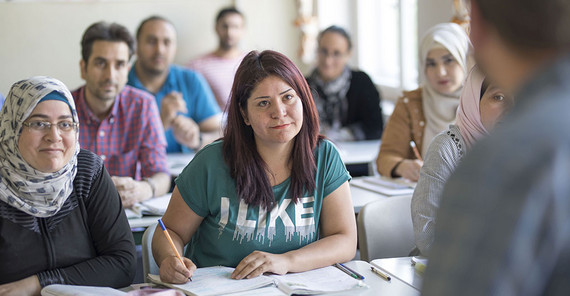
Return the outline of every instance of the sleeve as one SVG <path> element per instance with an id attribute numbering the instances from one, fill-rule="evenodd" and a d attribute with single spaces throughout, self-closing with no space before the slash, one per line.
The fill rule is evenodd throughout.
<path id="1" fill-rule="evenodd" d="M 185 96 L 187 96 L 185 99 L 188 106 L 191 106 L 190 110 L 194 110 L 189 115 L 198 124 L 212 116 L 213 116 L 221 112 L 214 95 L 209 85 L 203 76 L 197 72 L 187 70 L 186 74 L 187 85 L 189 86 Z"/>
<path id="2" fill-rule="evenodd" d="M 326 197 L 347 181 L 351 180 L 351 177 L 344 164 L 340 156 L 336 147 L 330 142 L 324 139 L 320 144 L 318 158 L 317 162 L 320 167 L 316 169 L 324 172 L 324 179 L 323 196 Z"/>
<path id="3" fill-rule="evenodd" d="M 116 288 L 126 287 L 132 283 L 136 270 L 136 258 L 135 247 L 132 233 L 118 194 L 107 171 L 101 165 L 101 170 L 94 177 L 90 191 L 90 196 L 85 200 L 87 220 L 93 243 L 97 256 L 86 261 L 70 266 L 56 270 L 50 270 L 37 274 L 43 287 L 46 283 L 45 279 L 52 277 L 58 272 L 64 279 L 63 284 L 98 286 L 106 286 Z"/>
<path id="4" fill-rule="evenodd" d="M 358 129 L 352 133 L 355 135 L 362 135 L 363 133 L 364 138 L 361 136 L 356 138 L 356 140 L 369 140 L 378 139 L 382 136 L 383 128 L 383 122 L 381 104 L 380 106 L 381 99 L 380 94 L 370 78 L 365 72 L 356 72 L 360 73 L 357 84 L 359 91 L 357 100 L 359 101 L 358 106 L 358 115 L 361 119 L 350 129 Z"/>
<path id="5" fill-rule="evenodd" d="M 451 175 L 459 160 L 460 156 L 459 151 L 456 149 L 452 139 L 444 133 L 437 135 L 428 148 L 423 166 L 420 171 L 420 177 L 414 191 L 411 203 L 411 213 L 414 231 L 415 243 L 422 255 L 427 256 L 434 239 L 434 233 L 436 213 L 439 208 L 442 193 L 446 182 Z"/>
<path id="6" fill-rule="evenodd" d="M 167 144 L 164 131 L 157 106 L 153 98 L 144 99 L 141 116 L 144 116 L 146 120 L 142 120 L 144 133 L 143 132 L 144 138 L 140 144 L 141 146 L 138 160 L 141 165 L 141 177 L 146 178 L 151 177 L 155 174 L 161 172 L 169 174 L 168 170 L 166 148 Z"/>
<path id="7" fill-rule="evenodd" d="M 412 138 L 411 123 L 408 109 L 404 100 L 406 98 L 400 98 L 396 104 L 395 108 L 386 125 L 381 141 L 380 150 L 377 159 L 377 170 L 382 176 L 393 177 L 392 173 L 397 164 L 398 164 L 405 159 L 414 159 L 413 152 L 410 147 L 409 144 Z"/>
<path id="8" fill-rule="evenodd" d="M 201 217 L 206 217 L 209 212 L 207 188 L 208 184 L 207 179 L 209 175 L 208 168 L 215 166 L 214 161 L 210 161 L 211 144 L 199 150 L 190 163 L 186 166 L 182 172 L 175 180 L 176 185 L 183 199 L 190 208 L 194 212 Z M 218 176 L 219 178 L 223 178 L 223 176 Z"/>

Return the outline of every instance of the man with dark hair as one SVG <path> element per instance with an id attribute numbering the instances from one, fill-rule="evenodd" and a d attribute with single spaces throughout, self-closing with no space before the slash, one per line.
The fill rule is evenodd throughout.
<path id="1" fill-rule="evenodd" d="M 570 117 L 568 113 L 570 107 L 570 0 L 471 0 L 471 37 L 479 66 L 485 70 L 489 77 L 507 90 L 515 93 L 516 104 L 503 125 L 495 129 L 489 137 L 479 142 L 464 159 L 446 186 L 437 220 L 434 242 L 424 280 L 423 295 L 570 295 L 570 157 Z"/>
<path id="2" fill-rule="evenodd" d="M 166 158 L 166 144 L 158 110 L 151 94 L 126 86 L 130 59 L 135 51 L 135 40 L 127 29 L 120 24 L 99 22 L 90 26 L 85 32 L 82 39 L 82 58 L 80 62 L 81 77 L 85 80 L 85 85 L 79 88 L 72 93 L 75 100 L 80 121 L 79 141 L 82 148 L 90 150 L 101 157 L 119 192 L 124 206 L 129 207 L 137 202 L 167 193 L 170 187 L 170 177 L 168 173 Z"/>
<path id="3" fill-rule="evenodd" d="M 197 150 L 216 139 L 220 137 L 221 113 L 215 101 L 212 91 L 202 76 L 194 71 L 177 66 L 173 64 L 176 53 L 177 41 L 176 30 L 171 22 L 160 16 L 152 16 L 142 21 L 137 31 L 137 60 L 128 77 L 128 85 L 148 91 L 155 95 L 160 112 L 160 117 L 166 133 L 167 147 L 167 153 L 180 152 L 189 152 Z"/>
<path id="4" fill-rule="evenodd" d="M 245 22 L 243 14 L 234 7 L 221 9 L 217 15 L 215 25 L 215 29 L 219 42 L 216 50 L 203 56 L 189 62 L 188 67 L 200 73 L 206 78 L 214 93 L 218 104 L 222 110 L 225 110 L 229 97 L 235 73 L 239 65 L 245 54 L 239 47 L 242 38 L 245 32 Z"/>

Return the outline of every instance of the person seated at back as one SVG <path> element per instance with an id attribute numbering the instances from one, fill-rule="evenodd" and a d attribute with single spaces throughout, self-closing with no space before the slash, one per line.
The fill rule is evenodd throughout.
<path id="1" fill-rule="evenodd" d="M 379 152 L 376 161 L 378 173 L 383 176 L 392 177 L 402 177 L 412 181 L 418 181 L 420 170 L 430 142 L 434 136 L 448 128 L 454 121 L 464 80 L 468 71 L 468 54 L 470 47 L 470 41 L 463 28 L 454 23 L 443 23 L 430 28 L 424 35 L 420 44 L 419 60 L 423 86 L 413 91 L 405 92 L 397 102 L 393 112 L 388 121 L 382 138 Z M 421 158 L 417 157 L 411 146 L 410 141 L 413 141 Z"/>
<path id="2" fill-rule="evenodd" d="M 221 9 L 216 17 L 215 30 L 218 37 L 218 48 L 212 52 L 189 62 L 186 66 L 203 75 L 209 84 L 213 91 L 217 102 L 222 111 L 225 111 L 229 98 L 232 85 L 236 70 L 246 53 L 241 50 L 239 45 L 245 31 L 245 20 L 243 15 L 240 11 L 233 7 Z"/>
<path id="3" fill-rule="evenodd" d="M 422 255 L 427 256 L 434 239 L 434 234 L 436 215 L 445 183 L 461 160 L 469 151 L 477 140 L 487 135 L 496 125 L 500 124 L 506 114 L 514 104 L 512 96 L 508 95 L 496 85 L 488 81 L 476 66 L 471 71 L 466 80 L 460 99 L 456 124 L 450 125 L 448 130 L 436 135 L 428 148 L 423 165 L 420 171 L 420 177 L 414 191 L 411 206 L 412 220 L 414 228 L 416 246 Z"/>
<path id="4" fill-rule="evenodd" d="M 321 133 L 333 141 L 354 141 L 379 139 L 383 131 L 383 123 L 380 94 L 368 75 L 361 71 L 351 70 L 347 64 L 351 56 L 352 44 L 350 36 L 344 29 L 337 26 L 331 26 L 322 31 L 318 36 L 317 67 L 307 79 L 312 90 L 317 92 L 314 96 L 320 119 Z"/>
<path id="5" fill-rule="evenodd" d="M 218 265 L 236 267 L 231 277 L 237 279 L 257 277 L 267 271 L 278 274 L 304 271 L 351 260 L 356 252 L 356 225 L 348 182 L 350 177 L 334 145 L 319 135 L 318 116 L 310 90 L 300 70 L 285 55 L 268 50 L 260 53 L 252 50 L 242 61 L 237 71 L 228 110 L 228 120 L 222 140 L 212 143 L 199 152 L 176 180 L 176 186 L 163 220 L 179 253 L 189 243 L 183 265 L 177 258 L 162 231 L 155 231 L 152 244 L 153 255 L 160 268 L 161 280 L 172 283 L 185 283 L 196 268 Z"/>
<path id="6" fill-rule="evenodd" d="M 191 152 L 198 149 L 220 137 L 221 113 L 210 88 L 205 80 L 200 74 L 173 64 L 177 46 L 177 38 L 175 29 L 171 22 L 159 16 L 151 16 L 140 23 L 136 35 L 138 45 L 137 50 L 137 59 L 128 76 L 128 84 L 134 87 L 145 90 L 155 95 L 160 112 L 161 121 L 166 132 L 167 148 L 167 153 L 180 152 Z"/>
<path id="7" fill-rule="evenodd" d="M 38 76 L 20 81 L 13 85 L 2 108 L 0 124 L 0 295 L 40 295 L 41 288 L 53 284 L 100 286 L 119 288 L 129 286 L 135 274 L 136 265 L 135 248 L 132 234 L 118 194 L 100 158 L 88 150 L 81 149 L 78 140 L 78 119 L 73 98 L 65 85 L 56 79 Z"/>
<path id="8" fill-rule="evenodd" d="M 171 179 L 168 172 L 166 154 L 166 142 L 158 110 L 153 97 L 148 93 L 126 85 L 129 61 L 134 51 L 135 40 L 125 27 L 115 23 L 98 22 L 90 26 L 85 32 L 81 41 L 82 57 L 80 64 L 81 75 L 86 84 L 72 93 L 77 106 L 80 124 L 79 142 L 84 148 L 92 151 L 102 158 L 118 190 L 125 207 L 131 207 L 134 203 L 165 194 L 169 191 Z"/>

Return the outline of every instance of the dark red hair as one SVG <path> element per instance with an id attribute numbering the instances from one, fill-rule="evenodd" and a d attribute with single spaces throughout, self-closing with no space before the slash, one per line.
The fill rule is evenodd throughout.
<path id="1" fill-rule="evenodd" d="M 295 138 L 290 158 L 292 166 L 291 175 L 290 195 L 294 203 L 307 192 L 312 192 L 315 188 L 315 179 L 316 165 L 314 157 L 314 150 L 320 140 L 318 115 L 310 89 L 303 75 L 293 62 L 284 55 L 275 51 L 267 50 L 262 52 L 252 51 L 245 56 L 237 70 L 232 87 L 226 126 L 224 131 L 223 150 L 225 161 L 229 167 L 231 177 L 235 180 L 237 196 L 249 205 L 260 205 L 269 211 L 274 205 L 275 199 L 269 179 L 266 174 L 268 167 L 259 154 L 256 147 L 253 130 L 251 126 L 246 125 L 240 109 L 247 111 L 247 101 L 253 91 L 261 81 L 270 76 L 278 77 L 294 89 L 302 102 L 303 110 L 303 125 Z"/>

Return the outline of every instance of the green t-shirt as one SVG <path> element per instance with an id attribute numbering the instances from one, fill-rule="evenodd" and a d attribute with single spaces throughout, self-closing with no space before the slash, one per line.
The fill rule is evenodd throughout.
<path id="1" fill-rule="evenodd" d="M 317 240 L 320 216 L 323 199 L 351 178 L 332 142 L 323 140 L 315 151 L 317 167 L 315 179 L 316 187 L 314 192 L 308 193 L 295 204 L 288 195 L 290 179 L 272 188 L 278 204 L 269 212 L 258 206 L 249 206 L 237 198 L 234 179 L 230 178 L 229 169 L 223 158 L 221 141 L 214 142 L 199 151 L 175 181 L 178 189 L 188 206 L 198 215 L 205 218 L 193 236 L 185 254 L 199 267 L 220 265 L 234 267 L 245 257 L 256 250 L 279 254 L 300 248 Z"/>

